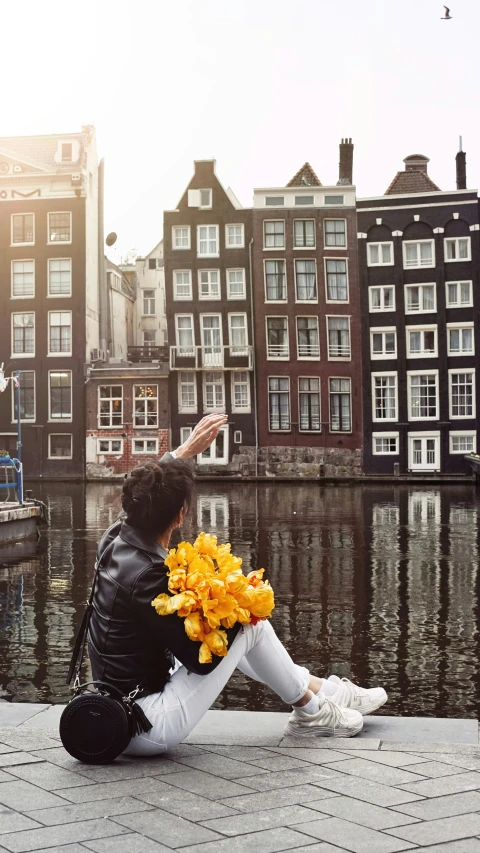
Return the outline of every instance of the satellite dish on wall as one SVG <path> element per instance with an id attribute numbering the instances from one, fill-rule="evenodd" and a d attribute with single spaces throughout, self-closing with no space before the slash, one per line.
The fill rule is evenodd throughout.
<path id="1" fill-rule="evenodd" d="M 110 232 L 107 236 L 105 241 L 107 246 L 111 247 L 112 246 L 116 243 L 117 238 L 117 234 L 114 232 Z"/>

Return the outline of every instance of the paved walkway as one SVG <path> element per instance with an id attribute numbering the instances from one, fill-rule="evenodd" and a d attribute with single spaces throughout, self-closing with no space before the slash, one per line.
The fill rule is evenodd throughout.
<path id="1" fill-rule="evenodd" d="M 87 767 L 71 759 L 60 745 L 56 723 L 60 708 L 0 703 L 0 850 L 15 853 L 40 850 L 52 853 L 173 853 L 222 853 L 296 851 L 304 853 L 384 853 L 420 849 L 436 853 L 480 853 L 480 757 L 476 721 L 396 720 L 384 717 L 368 720 L 365 733 L 360 738 L 320 740 L 282 738 L 284 715 L 212 711 L 186 742 L 161 759 L 122 759 L 107 767 Z M 382 730 L 400 733 L 396 741 L 373 736 Z M 437 742 L 446 731 L 451 736 L 450 743 Z M 427 733 L 424 743 L 417 736 Z"/>

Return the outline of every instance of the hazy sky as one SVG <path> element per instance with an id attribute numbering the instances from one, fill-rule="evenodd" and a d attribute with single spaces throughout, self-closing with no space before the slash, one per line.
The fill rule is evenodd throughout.
<path id="1" fill-rule="evenodd" d="M 442 189 L 455 188 L 454 159 L 461 133 L 467 153 L 468 187 L 480 186 L 479 46 L 480 0 L 450 0 L 452 21 L 442 21 L 442 0 L 216 0 L 94 0 L 14 3 L 0 0 L 2 34 L 0 54 L 1 90 L 0 135 L 71 132 L 90 122 L 97 127 L 99 152 L 106 161 L 106 230 L 117 230 L 119 252 L 135 247 L 141 253 L 149 251 L 162 236 L 162 210 L 174 208 L 192 174 L 194 159 L 215 157 L 220 181 L 231 186 L 244 205 L 251 204 L 253 187 L 284 185 L 307 159 L 325 184 L 337 182 L 339 138 L 350 135 L 355 143 L 354 179 L 359 197 L 383 193 L 407 154 L 420 153 L 430 156 L 429 174 Z"/>

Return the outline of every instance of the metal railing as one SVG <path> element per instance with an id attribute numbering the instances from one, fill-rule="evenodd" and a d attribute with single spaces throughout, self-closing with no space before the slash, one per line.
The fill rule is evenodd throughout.
<path id="1" fill-rule="evenodd" d="M 216 345 L 212 346 L 170 346 L 170 370 L 216 370 L 220 369 L 245 371 L 253 369 L 253 349 L 251 345 Z"/>
<path id="2" fill-rule="evenodd" d="M 127 359 L 133 363 L 158 361 L 164 363 L 168 363 L 169 359 L 168 348 L 167 346 L 146 345 L 142 346 L 128 346 L 127 351 Z"/>

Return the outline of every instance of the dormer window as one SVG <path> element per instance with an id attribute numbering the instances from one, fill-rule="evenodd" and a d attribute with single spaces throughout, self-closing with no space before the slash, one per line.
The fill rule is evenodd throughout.
<path id="1" fill-rule="evenodd" d="M 212 206 L 212 189 L 200 189 L 199 194 L 200 192 L 200 202 L 199 207 L 201 208 L 210 209 Z"/>
<path id="2" fill-rule="evenodd" d="M 62 143 L 61 148 L 61 158 L 62 162 L 72 162 L 73 156 L 73 147 L 72 143 Z"/>

